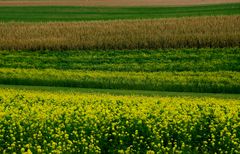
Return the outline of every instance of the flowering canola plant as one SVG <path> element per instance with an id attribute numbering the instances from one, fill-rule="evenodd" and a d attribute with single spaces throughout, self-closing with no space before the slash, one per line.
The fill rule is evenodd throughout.
<path id="1" fill-rule="evenodd" d="M 0 89 L 0 152 L 3 153 L 101 153 L 215 153 L 223 153 L 227 152 L 232 153 L 240 153 L 240 100 L 236 99 L 225 99 L 221 98 L 185 96 L 179 97 L 163 97 L 156 96 L 152 97 L 140 96 L 115 96 L 107 94 L 92 94 L 68 93 L 24 90 Z"/>

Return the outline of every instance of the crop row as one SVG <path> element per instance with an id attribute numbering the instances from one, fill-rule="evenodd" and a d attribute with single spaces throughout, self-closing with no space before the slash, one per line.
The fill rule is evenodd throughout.
<path id="1" fill-rule="evenodd" d="M 42 70 L 34 69 L 18 69 L 0 68 L 0 84 L 24 85 L 47 86 L 59 86 L 72 87 L 91 88 L 114 89 L 144 90 L 168 91 L 191 92 L 198 92 L 231 93 L 240 93 L 240 72 L 231 72 L 227 71 L 217 72 L 157 72 L 153 73 L 141 72 L 120 72 L 98 71 L 92 71 L 62 70 L 46 69 Z"/>
<path id="2" fill-rule="evenodd" d="M 52 153 L 136 153 L 196 153 L 226 153 L 224 152 L 236 153 L 240 153 L 240 101 L 232 99 L 219 99 L 208 97 L 197 98 L 187 97 L 154 97 L 132 96 L 93 95 L 85 94 L 70 94 L 2 89 L 0 89 L 0 152 L 11 153 L 15 152 Z"/>
<path id="3" fill-rule="evenodd" d="M 142 20 L 104 21 L 78 22 L 61 23 L 57 22 L 41 23 L 17 23 L 12 22 L 8 23 L 0 23 L 0 50 L 15 50 L 43 50 L 47 49 L 52 50 L 60 50 L 91 49 L 147 49 L 170 48 L 189 48 L 196 47 L 194 48 L 211 47 L 239 47 L 240 33 L 240 16 L 196 17 L 177 18 L 154 20 Z"/>
<path id="4" fill-rule="evenodd" d="M 44 69 L 48 68 L 53 69 L 64 69 L 85 70 L 118 71 L 145 72 L 174 71 L 199 71 L 203 72 L 214 71 L 240 71 L 240 48 L 204 48 L 202 49 L 176 49 L 154 50 L 112 50 L 104 51 L 100 50 L 96 51 L 91 50 L 87 51 L 82 50 L 78 51 L 52 51 L 54 52 L 46 51 L 38 51 L 34 52 L 26 51 L 0 51 L 0 68 L 31 68 Z"/>

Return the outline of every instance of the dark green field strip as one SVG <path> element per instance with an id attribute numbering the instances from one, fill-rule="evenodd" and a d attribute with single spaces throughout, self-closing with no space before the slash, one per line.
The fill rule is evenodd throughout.
<path id="1" fill-rule="evenodd" d="M 204 49 L 177 49 L 155 50 L 128 50 L 90 51 L 39 51 L 35 52 L 27 51 L 0 51 L 0 68 L 29 68 L 44 69 L 51 68 L 49 69 L 78 70 L 87 70 L 116 71 L 147 72 L 170 71 L 199 71 L 203 72 L 212 71 L 240 71 L 240 48 L 233 48 L 213 49 L 208 48 Z"/>
<path id="2" fill-rule="evenodd" d="M 218 93 L 240 93 L 240 72 L 203 72 L 205 73 L 197 72 L 165 72 L 151 73 L 141 72 L 137 73 L 129 72 L 118 72 L 96 71 L 66 71 L 50 69 L 45 70 L 29 69 L 0 69 L 0 84 L 21 85 L 46 86 L 73 87 L 88 88 L 111 89 L 141 90 L 167 91 L 184 92 L 195 92 Z"/>
<path id="3" fill-rule="evenodd" d="M 136 90 L 126 90 L 108 89 L 104 89 L 84 88 L 79 88 L 73 87 L 75 88 L 67 87 L 58 87 L 40 86 L 36 86 L 16 85 L 1 85 L 0 83 L 0 89 L 10 89 L 23 90 L 27 90 L 30 92 L 32 91 L 37 92 L 35 91 L 42 92 L 47 92 L 63 94 L 90 94 L 97 94 L 101 95 L 104 94 L 108 94 L 116 96 L 140 96 L 159 97 L 157 96 L 166 97 L 187 97 L 185 96 L 194 97 L 210 97 L 215 98 L 232 99 L 236 99 L 240 100 L 240 94 L 236 94 L 210 93 L 203 93 L 183 92 L 170 92 L 156 91 Z"/>
<path id="4" fill-rule="evenodd" d="M 0 21 L 18 21 L 37 22 L 42 21 L 40 22 L 51 21 L 77 21 L 100 20 L 128 19 L 143 19 L 156 18 L 179 17 L 189 16 L 222 15 L 227 15 L 240 14 L 240 3 L 235 3 L 233 4 L 228 4 L 208 5 L 198 6 L 176 7 L 89 7 L 67 6 L 0 6 Z"/>

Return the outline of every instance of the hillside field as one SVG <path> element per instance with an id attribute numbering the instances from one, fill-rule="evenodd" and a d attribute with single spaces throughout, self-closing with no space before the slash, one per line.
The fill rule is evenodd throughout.
<path id="1" fill-rule="evenodd" d="M 93 0 L 83 1 L 72 0 L 68 1 L 30 1 L 0 0 L 0 153 L 105 153 L 145 153 L 150 154 L 161 153 L 188 154 L 229 153 L 234 154 L 240 153 L 240 28 L 240 4 L 238 0 L 227 1 L 223 0 L 209 1 L 191 0 L 172 1 L 160 0 L 138 0 L 118 1 L 114 0 L 98 1 Z"/>

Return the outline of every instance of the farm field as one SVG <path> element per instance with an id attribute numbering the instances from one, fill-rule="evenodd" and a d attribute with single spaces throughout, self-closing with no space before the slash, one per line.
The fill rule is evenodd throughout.
<path id="1" fill-rule="evenodd" d="M 183 48 L 216 48 L 239 47 L 240 31 L 240 16 L 235 15 L 233 16 L 193 17 L 164 19 L 146 20 L 129 20 L 109 21 L 73 22 L 67 23 L 65 22 L 29 23 L 20 22 L 0 23 L 0 50 L 27 50 L 31 51 L 38 50 L 88 50 L 92 49 L 96 50 L 119 49 L 152 49 Z"/>
<path id="2" fill-rule="evenodd" d="M 239 48 L 209 49 L 180 49 L 158 50 L 148 50 L 126 51 L 121 50 L 107 51 L 39 51 L 32 52 L 22 51 L 4 51 L 0 52 L 1 57 L 0 70 L 0 84 L 44 86 L 55 86 L 74 87 L 91 88 L 114 89 L 139 90 L 173 91 L 184 92 L 240 93 L 240 87 L 239 60 L 240 52 Z"/>
<path id="3" fill-rule="evenodd" d="M 0 21 L 10 22 L 13 21 L 36 22 L 63 21 L 71 22 L 72 21 L 81 21 L 104 20 L 108 20 L 131 19 L 149 19 L 162 18 L 179 17 L 200 16 L 209 15 L 213 16 L 220 15 L 232 15 L 240 13 L 240 3 L 221 4 L 197 6 L 189 6 L 181 7 L 177 6 L 173 7 L 166 7 L 160 6 L 148 7 L 144 6 L 136 7 L 103 7 L 98 7 L 94 6 L 90 7 L 76 6 L 2 6 L 0 0 Z"/>
<path id="4" fill-rule="evenodd" d="M 56 86 L 71 87 L 94 88 L 110 89 L 145 90 L 170 91 L 187 92 L 194 92 L 227 93 L 239 93 L 240 83 L 240 76 L 239 72 L 206 72 L 202 73 L 186 72 L 181 72 L 177 73 L 171 72 L 147 73 L 121 72 L 97 71 L 61 71 L 49 69 L 45 70 L 25 69 L 0 69 L 1 76 L 0 83 L 5 84 L 25 85 L 44 86 Z"/>
<path id="5" fill-rule="evenodd" d="M 238 114 L 240 110 L 240 101 L 236 99 L 226 99 L 207 97 L 169 97 L 123 96 L 116 96 L 105 94 L 54 93 L 43 91 L 0 89 L 0 101 L 1 131 L 0 150 L 9 153 L 17 151 L 23 152 L 28 151 L 35 153 L 63 152 L 94 153 L 109 153 L 113 152 L 122 153 L 141 152 L 146 153 L 161 152 L 194 152 L 205 153 L 206 151 L 223 153 L 228 152 L 238 153 L 239 149 L 239 132 L 240 130 Z"/>
<path id="6" fill-rule="evenodd" d="M 179 1 L 151 0 L 147 4 L 145 0 L 138 1 L 130 0 L 125 5 L 123 1 L 108 0 L 104 1 L 60 1 L 4 1 L 0 0 L 0 153 L 149 153 L 192 153 L 196 154 L 219 153 L 240 153 L 240 25 L 240 1 L 210 0 L 203 1 L 197 0 L 189 1 L 185 0 Z"/>
<path id="7" fill-rule="evenodd" d="M 42 69 L 70 70 L 99 71 L 131 72 L 180 72 L 184 71 L 203 72 L 212 72 L 225 71 L 240 72 L 240 48 L 236 48 L 201 48 L 165 49 L 160 49 L 152 50 L 148 49 L 134 50 L 80 50 L 58 51 L 59 50 L 51 51 L 46 50 L 38 51 L 31 51 L 18 50 L 12 51 L 4 50 L 0 51 L 0 68 L 23 69 Z"/>

